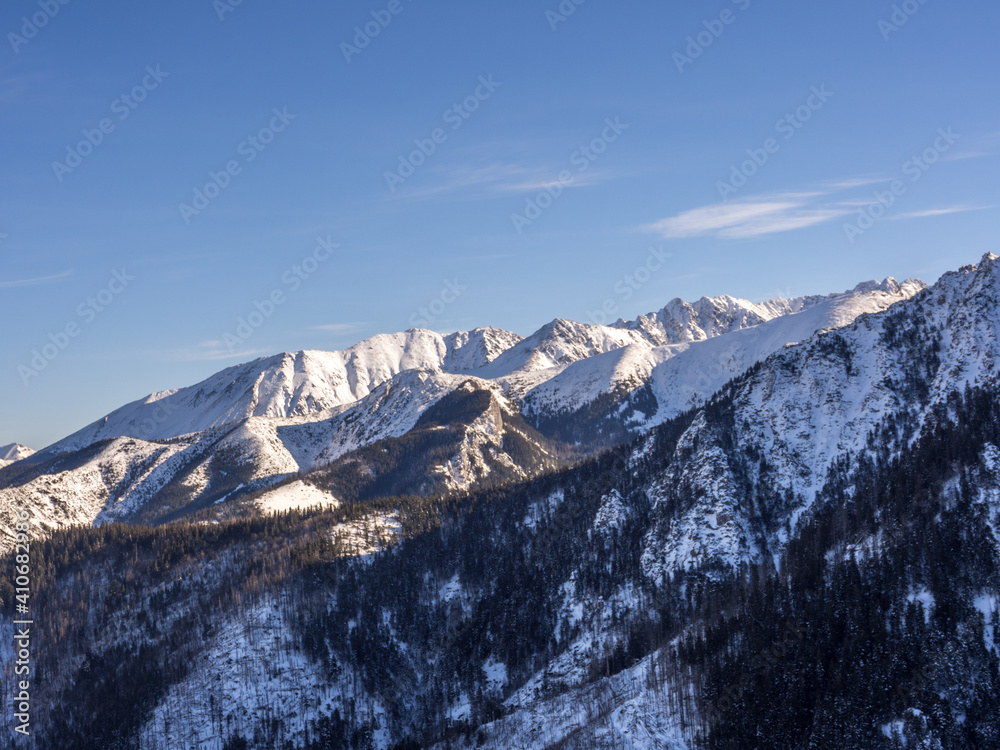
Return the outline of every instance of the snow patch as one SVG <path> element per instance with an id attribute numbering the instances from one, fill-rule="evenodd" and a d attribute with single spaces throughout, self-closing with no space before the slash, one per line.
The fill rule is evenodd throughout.
<path id="1" fill-rule="evenodd" d="M 296 510 L 317 507 L 325 507 L 334 508 L 340 505 L 339 500 L 327 492 L 302 480 L 298 480 L 270 491 L 258 498 L 257 504 L 260 509 L 267 513 L 278 513 L 296 509 Z"/>

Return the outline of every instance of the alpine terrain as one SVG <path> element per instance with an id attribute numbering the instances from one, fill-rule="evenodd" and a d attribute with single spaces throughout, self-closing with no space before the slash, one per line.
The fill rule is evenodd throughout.
<path id="1" fill-rule="evenodd" d="M 0 469 L 32 455 L 34 451 L 27 447 L 18 443 L 14 443 L 6 446 L 0 446 Z"/>
<path id="2" fill-rule="evenodd" d="M 0 541 L 8 570 L 17 563 L 17 520 L 30 517 L 32 732 L 19 746 L 58 749 L 578 748 L 947 750 L 1000 748 L 1000 261 L 989 254 L 928 286 L 918 281 L 868 281 L 842 293 L 753 303 L 727 296 L 669 303 L 657 312 L 605 326 L 555 319 L 527 337 L 490 327 L 445 335 L 417 329 L 369 338 L 344 351 L 283 353 L 230 367 L 197 384 L 154 394 L 121 407 L 36 453 L 17 445 L 0 448 Z M 9 706 L 16 695 L 15 588 L 7 577 L 0 586 L 0 687 Z M 2 732 L 16 737 L 14 715 L 4 713 Z"/>

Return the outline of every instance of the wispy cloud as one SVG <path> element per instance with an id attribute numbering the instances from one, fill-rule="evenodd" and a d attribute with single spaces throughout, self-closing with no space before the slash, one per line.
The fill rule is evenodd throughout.
<path id="1" fill-rule="evenodd" d="M 985 206 L 978 205 L 974 206 L 955 206 L 921 210 L 887 217 L 894 220 L 912 219 L 933 217 L 974 211 L 985 210 L 993 208 L 995 206 Z"/>
<path id="2" fill-rule="evenodd" d="M 464 166 L 457 167 L 445 170 L 438 170 L 436 174 L 436 184 L 416 190 L 411 194 L 427 195 L 456 190 L 475 188 L 486 188 L 497 189 L 509 184 L 513 181 L 525 180 L 532 172 L 522 166 L 511 164 L 492 164 L 475 168 Z"/>
<path id="3" fill-rule="evenodd" d="M 1000 131 L 972 137 L 963 150 L 952 151 L 941 156 L 941 161 L 960 161 L 992 157 L 1000 153 Z"/>
<path id="4" fill-rule="evenodd" d="M 353 323 L 335 323 L 312 326 L 309 330 L 343 334 L 344 333 L 353 333 L 370 324 L 362 322 L 355 322 Z"/>
<path id="5" fill-rule="evenodd" d="M 604 179 L 598 172 L 572 173 L 568 181 L 559 181 L 559 168 L 526 167 L 518 164 L 498 163 L 472 168 L 464 166 L 438 170 L 435 174 L 436 180 L 434 184 L 409 190 L 400 190 L 398 194 L 411 198 L 437 197 L 449 193 L 461 193 L 463 198 L 473 197 L 478 198 L 507 193 L 535 193 L 558 184 L 565 188 L 589 186 L 600 182 Z"/>
<path id="6" fill-rule="evenodd" d="M 498 184 L 494 189 L 504 192 L 537 192 L 558 185 L 565 187 L 581 187 L 598 184 L 603 180 L 602 176 L 595 172 L 571 174 L 567 180 L 553 179 L 551 176 L 507 184 Z"/>
<path id="7" fill-rule="evenodd" d="M 14 66 L 5 66 L 0 69 L 0 102 L 9 102 L 20 98 L 22 94 L 35 88 L 45 80 L 45 75 L 39 72 L 29 72 L 23 73 L 11 72 Z"/>
<path id="8" fill-rule="evenodd" d="M 826 222 L 847 214 L 848 210 L 841 207 L 810 207 L 810 202 L 817 193 L 800 193 L 796 194 L 780 194 L 752 200 L 708 206 L 690 210 L 669 218 L 647 225 L 644 229 L 658 233 L 667 239 L 705 236 L 713 236 L 729 239 L 751 238 L 795 230 Z"/>
<path id="9" fill-rule="evenodd" d="M 62 280 L 72 275 L 73 270 L 68 270 L 58 274 L 47 276 L 24 279 L 5 281 L 0 281 L 0 288 L 15 288 L 50 283 Z"/>
<path id="10" fill-rule="evenodd" d="M 234 351 L 228 348 L 222 339 L 200 342 L 196 348 L 188 348 L 170 351 L 167 356 L 172 360 L 179 361 L 223 361 L 227 360 L 248 361 L 273 352 L 262 349 L 242 350 Z"/>
<path id="11" fill-rule="evenodd" d="M 834 180 L 822 183 L 823 188 L 833 192 L 878 184 L 890 181 L 891 178 L 887 177 L 870 176 L 868 177 L 861 177 L 838 180 Z"/>
<path id="12" fill-rule="evenodd" d="M 776 193 L 695 208 L 640 227 L 643 231 L 656 233 L 667 239 L 676 239 L 709 236 L 724 239 L 744 239 L 787 232 L 822 224 L 851 214 L 875 203 L 878 199 L 869 190 L 857 195 L 859 189 L 886 182 L 887 178 L 868 176 L 854 178 L 825 181 L 816 189 L 797 192 Z M 886 216 L 896 220 L 917 219 L 992 208 L 984 205 L 954 205 Z M 837 194 L 854 191 L 855 195 L 841 196 Z"/>
<path id="13" fill-rule="evenodd" d="M 940 158 L 944 161 L 961 161 L 989 157 L 996 154 L 986 151 L 978 150 L 980 151 L 966 151 L 954 152 L 946 154 Z"/>

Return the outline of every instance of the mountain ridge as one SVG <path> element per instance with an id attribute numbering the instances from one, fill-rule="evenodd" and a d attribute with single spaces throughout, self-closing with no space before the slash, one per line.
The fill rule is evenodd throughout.
<path id="1" fill-rule="evenodd" d="M 341 351 L 308 350 L 279 353 L 231 366 L 192 386 L 156 392 L 113 411 L 76 432 L 42 449 L 49 455 L 111 437 L 172 438 L 256 416 L 292 417 L 315 414 L 358 401 L 391 377 L 407 369 L 434 370 L 455 374 L 467 373 L 491 379 L 510 375 L 512 370 L 543 370 L 636 343 L 630 334 L 646 338 L 643 321 L 666 314 L 672 306 L 695 311 L 695 322 L 707 318 L 707 309 L 728 311 L 733 317 L 728 326 L 709 326 L 710 335 L 704 329 L 685 327 L 670 343 L 699 341 L 800 311 L 805 307 L 856 292 L 909 288 L 923 283 L 908 279 L 902 286 L 890 277 L 882 282 L 864 282 L 848 292 L 754 303 L 724 295 L 688 303 L 676 298 L 659 312 L 641 316 L 626 325 L 599 326 L 557 318 L 525 338 L 501 329 L 487 327 L 447 335 L 416 328 L 393 334 L 377 334 Z M 199 420 L 175 420 L 174 416 L 186 406 L 209 412 Z M 561 351 L 557 342 L 585 337 L 572 351 Z M 527 350 L 520 358 L 512 350 L 520 346 Z M 651 339 L 662 340 L 666 334 L 656 332 Z M 209 410 L 223 396 L 230 399 Z M 325 386 L 314 393 L 313 384 Z"/>
<path id="2" fill-rule="evenodd" d="M 319 469 L 381 440 L 397 440 L 416 427 L 424 411 L 468 382 L 497 395 L 560 453 L 578 455 L 624 442 L 708 398 L 729 379 L 782 347 L 910 297 L 925 286 L 920 282 L 866 282 L 849 292 L 756 304 L 729 297 L 699 300 L 683 331 L 639 331 L 556 319 L 526 338 L 493 327 L 445 335 L 419 329 L 371 337 L 341 352 L 308 351 L 279 354 L 230 367 L 193 386 L 157 393 L 127 405 L 39 452 L 18 467 L 0 468 L 0 516 L 26 505 L 35 507 L 41 528 L 135 518 L 174 519 L 266 490 Z M 454 444 L 453 466 L 467 465 L 467 449 Z M 522 454 L 536 472 L 546 464 L 533 459 L 535 448 Z M 665 336 L 674 336 L 678 343 L 658 345 Z M 476 481 L 489 481 L 481 471 Z"/>

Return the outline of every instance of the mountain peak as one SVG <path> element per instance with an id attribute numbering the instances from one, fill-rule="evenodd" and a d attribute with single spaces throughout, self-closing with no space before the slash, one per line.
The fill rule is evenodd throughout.
<path id="1" fill-rule="evenodd" d="M 36 452 L 32 449 L 19 443 L 13 443 L 5 446 L 0 446 L 0 468 L 14 463 L 29 457 Z"/>
<path id="2" fill-rule="evenodd" d="M 692 303 L 676 297 L 659 311 L 640 316 L 634 321 L 619 320 L 614 327 L 638 332 L 651 343 L 657 346 L 702 341 L 726 333 L 754 326 L 780 316 L 801 310 L 806 304 L 806 297 L 794 301 L 779 298 L 760 303 L 756 303 L 726 295 L 712 297 L 704 296 Z"/>
<path id="3" fill-rule="evenodd" d="M 925 283 L 917 279 L 908 278 L 901 283 L 891 276 L 886 278 L 881 282 L 874 280 L 862 282 L 857 285 L 847 293 L 860 293 L 880 291 L 893 295 L 897 295 L 906 288 L 911 288 L 916 287 L 919 289 L 927 288 Z"/>

